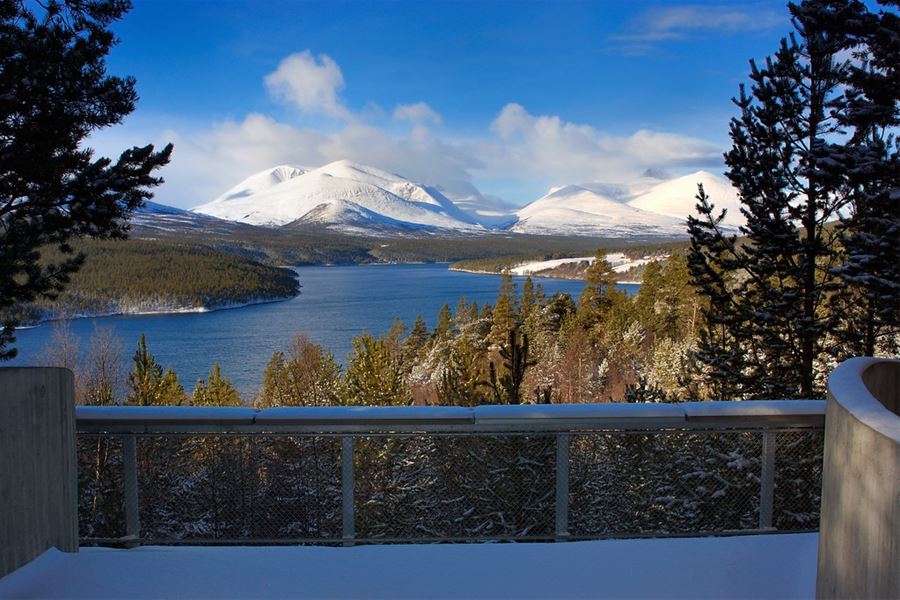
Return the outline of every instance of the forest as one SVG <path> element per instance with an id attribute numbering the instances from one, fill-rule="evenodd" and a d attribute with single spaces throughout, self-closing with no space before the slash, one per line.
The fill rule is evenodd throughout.
<path id="1" fill-rule="evenodd" d="M 13 309 L 23 324 L 32 324 L 43 320 L 88 314 L 103 314 L 194 309 L 213 309 L 234 304 L 289 298 L 299 293 L 299 285 L 293 271 L 264 264 L 236 254 L 222 252 L 204 245 L 169 241 L 132 239 L 125 241 L 104 241 L 83 239 L 74 244 L 75 249 L 85 255 L 84 264 L 72 275 L 69 285 L 57 297 L 42 297 L 31 303 L 17 306 Z M 52 262 L 59 259 L 54 248 L 44 248 L 42 260 Z"/>

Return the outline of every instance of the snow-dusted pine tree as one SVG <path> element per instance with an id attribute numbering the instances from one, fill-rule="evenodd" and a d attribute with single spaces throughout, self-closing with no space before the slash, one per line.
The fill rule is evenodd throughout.
<path id="1" fill-rule="evenodd" d="M 882 11 L 877 14 L 865 14 L 851 23 L 852 50 L 860 63 L 850 66 L 846 84 L 846 102 L 837 116 L 851 138 L 847 144 L 829 147 L 834 166 L 843 175 L 852 203 L 850 216 L 841 226 L 846 257 L 839 273 L 848 286 L 839 306 L 851 317 L 841 331 L 841 348 L 856 354 L 872 355 L 880 351 L 897 351 L 897 334 L 900 327 L 900 189 L 900 163 L 896 135 L 900 119 L 900 17 L 892 12 Z"/>
<path id="2" fill-rule="evenodd" d="M 845 221 L 855 197 L 850 191 L 845 170 L 835 158 L 837 150 L 853 142 L 842 116 L 848 105 L 848 87 L 854 59 L 848 51 L 868 41 L 868 36 L 855 33 L 871 18 L 866 6 L 854 0 L 808 0 L 789 6 L 796 31 L 781 42 L 780 49 L 761 66 L 751 60 L 750 93 L 742 86 L 736 102 L 741 114 L 731 122 L 732 149 L 725 155 L 728 177 L 739 192 L 746 221 L 741 241 L 723 232 L 713 205 L 701 189 L 698 198 L 701 217 L 688 220 L 692 243 L 689 258 L 692 280 L 709 300 L 706 328 L 700 336 L 698 354 L 706 378 L 731 397 L 815 397 L 823 394 L 822 362 L 828 357 L 828 344 L 846 316 L 832 308 L 832 299 L 843 290 L 840 276 L 842 228 L 835 223 Z"/>

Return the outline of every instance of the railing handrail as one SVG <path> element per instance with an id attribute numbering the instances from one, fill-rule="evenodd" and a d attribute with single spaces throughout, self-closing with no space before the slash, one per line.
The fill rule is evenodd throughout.
<path id="1" fill-rule="evenodd" d="M 826 402 L 821 400 L 768 400 L 764 401 L 730 401 L 653 404 L 617 404 L 489 405 L 474 407 L 436 407 L 432 406 L 386 407 L 367 406 L 250 408 L 246 407 L 189 407 L 81 406 L 76 409 L 77 431 L 84 433 L 104 432 L 138 434 L 195 432 L 218 433 L 274 433 L 451 432 L 484 432 L 499 431 L 552 432 L 585 430 L 744 429 L 768 429 L 784 427 L 823 428 Z"/>

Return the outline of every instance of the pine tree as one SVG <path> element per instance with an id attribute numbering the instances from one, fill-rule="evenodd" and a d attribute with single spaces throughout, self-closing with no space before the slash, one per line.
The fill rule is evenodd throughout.
<path id="1" fill-rule="evenodd" d="M 390 346 L 393 352 L 400 352 L 401 340 L 406 332 L 407 327 L 399 317 L 395 317 L 390 328 L 383 337 L 386 343 Z"/>
<path id="2" fill-rule="evenodd" d="M 484 356 L 463 336 L 452 348 L 448 359 L 437 386 L 438 399 L 442 405 L 457 406 L 477 406 L 486 402 L 482 391 L 484 375 L 483 368 Z"/>
<path id="3" fill-rule="evenodd" d="M 178 405 L 186 402 L 186 394 L 177 377 L 171 367 L 164 371 L 162 366 L 149 351 L 144 333 L 142 334 L 133 358 L 134 368 L 128 376 L 128 383 L 129 393 L 127 403 L 140 406 L 167 405 Z"/>
<path id="4" fill-rule="evenodd" d="M 291 393 L 289 405 L 328 406 L 340 404 L 340 384 L 341 370 L 331 351 L 324 350 L 320 345 L 316 344 L 304 333 L 298 333 L 294 338 L 291 345 L 289 359 L 285 365 L 289 378 Z M 393 330 L 389 335 L 391 351 L 396 355 L 399 351 L 399 340 L 396 336 L 402 335 L 403 324 L 397 320 L 395 326 L 398 322 L 401 328 Z"/>
<path id="5" fill-rule="evenodd" d="M 491 389 L 496 404 L 521 404 L 523 399 L 522 387 L 527 369 L 535 365 L 535 361 L 529 357 L 529 340 L 527 334 L 520 334 L 515 327 L 508 332 L 507 343 L 500 346 L 499 353 L 503 361 L 503 374 L 499 376 L 494 362 L 489 362 L 489 379 L 485 384 Z"/>
<path id="6" fill-rule="evenodd" d="M 469 305 L 468 310 L 468 320 L 470 323 L 476 321 L 479 317 L 479 308 L 477 302 L 473 300 L 471 304 Z"/>
<path id="7" fill-rule="evenodd" d="M 689 262 L 693 282 L 710 301 L 705 313 L 707 324 L 699 340 L 698 358 L 706 365 L 706 378 L 735 395 L 749 397 L 817 397 L 823 394 L 823 380 L 818 378 L 827 335 L 838 327 L 841 316 L 828 308 L 829 299 L 839 288 L 839 228 L 826 224 L 839 218 L 850 202 L 840 174 L 834 168 L 832 141 L 843 134 L 838 115 L 845 103 L 844 88 L 849 65 L 840 58 L 851 42 L 846 29 L 835 24 L 851 22 L 866 10 L 860 2 L 812 0 L 789 6 L 797 33 L 782 41 L 778 52 L 761 66 L 751 61 L 752 86 L 749 95 L 743 85 L 735 102 L 742 114 L 731 122 L 732 149 L 726 154 L 727 175 L 739 193 L 747 224 L 740 230 L 746 238 L 740 242 L 723 232 L 720 217 L 701 188 L 697 204 L 702 217 L 688 219 L 692 241 Z"/>
<path id="8" fill-rule="evenodd" d="M 843 177 L 852 202 L 852 215 L 841 224 L 842 241 L 847 254 L 844 263 L 837 271 L 849 288 L 836 308 L 849 316 L 841 332 L 839 346 L 845 353 L 871 355 L 879 351 L 897 352 L 896 341 L 900 325 L 900 233 L 900 155 L 895 135 L 900 121 L 900 44 L 897 40 L 900 29 L 900 16 L 887 10 L 871 15 L 858 8 L 861 15 L 850 22 L 851 47 L 861 62 L 851 66 L 847 77 L 846 106 L 838 114 L 839 121 L 852 136 L 848 144 L 828 147 L 836 169 Z M 848 22 L 829 22 L 836 27 L 848 27 Z"/>
<path id="9" fill-rule="evenodd" d="M 518 297 L 516 285 L 508 268 L 503 270 L 498 297 L 492 309 L 492 316 L 493 322 L 490 336 L 493 343 L 498 344 L 502 343 L 507 339 L 509 332 L 518 325 Z"/>
<path id="10" fill-rule="evenodd" d="M 469 316 L 470 316 L 469 307 L 465 296 L 461 296 L 458 300 L 454 314 L 453 323 L 457 331 L 461 331 L 471 322 Z"/>
<path id="11" fill-rule="evenodd" d="M 422 353 L 428 342 L 428 330 L 425 322 L 421 315 L 417 315 L 413 326 L 409 334 L 403 342 L 402 354 L 404 364 L 412 368 L 420 359 Z"/>
<path id="12" fill-rule="evenodd" d="M 640 322 L 647 332 L 652 343 L 656 343 L 659 338 L 686 339 L 694 337 L 700 306 L 700 298 L 691 284 L 686 255 L 677 252 L 663 261 L 655 261 L 646 265 L 640 288 L 634 300 L 634 318 Z"/>
<path id="13" fill-rule="evenodd" d="M 198 380 L 192 395 L 191 404 L 195 406 L 241 406 L 240 396 L 229 380 L 221 375 L 220 365 L 216 362 L 211 369 L 207 380 Z"/>
<path id="14" fill-rule="evenodd" d="M 538 303 L 539 300 L 535 292 L 534 285 L 532 279 L 529 275 L 524 281 L 520 302 L 520 318 L 521 322 L 525 323 Z"/>
<path id="15" fill-rule="evenodd" d="M 119 0 L 49 0 L 45 2 L 6 1 L 0 4 L 0 88 L 4 95 L 0 107 L 0 311 L 7 315 L 0 329 L 0 360 L 15 357 L 16 349 L 8 347 L 15 341 L 16 311 L 8 309 L 42 298 L 56 298 L 85 259 L 70 246 L 72 237 L 125 238 L 128 228 L 127 217 L 151 195 L 149 190 L 163 181 L 151 174 L 170 160 L 171 144 L 159 153 L 150 146 L 126 150 L 115 162 L 107 158 L 94 159 L 92 150 L 83 144 L 92 133 L 118 123 L 136 107 L 135 80 L 106 75 L 105 57 L 117 41 L 109 27 L 130 8 L 130 2 Z M 54 246 L 60 259 L 42 263 L 40 247 Z"/>
<path id="16" fill-rule="evenodd" d="M 169 405 L 177 405 L 186 403 L 187 397 L 185 390 L 179 381 L 177 375 L 170 365 L 168 366 L 163 373 L 159 386 L 158 396 L 160 404 Z"/>
<path id="17" fill-rule="evenodd" d="M 626 299 L 625 293 L 616 288 L 617 276 L 610 263 L 606 259 L 604 250 L 597 250 L 595 259 L 586 271 L 585 276 L 586 284 L 579 299 L 578 310 L 578 316 L 583 328 L 590 330 L 595 328 L 605 320 L 615 306 L 623 303 Z"/>
<path id="18" fill-rule="evenodd" d="M 351 404 L 374 405 L 381 406 L 404 405 L 409 404 L 410 394 L 405 382 L 402 364 L 399 356 L 392 352 L 383 339 L 375 339 L 369 332 L 353 338 L 353 348 L 345 378 L 346 403 Z"/>
<path id="19" fill-rule="evenodd" d="M 439 311 L 438 316 L 438 321 L 432 335 L 432 339 L 445 339 L 452 336 L 453 322 L 453 317 L 449 305 L 444 304 Z"/>

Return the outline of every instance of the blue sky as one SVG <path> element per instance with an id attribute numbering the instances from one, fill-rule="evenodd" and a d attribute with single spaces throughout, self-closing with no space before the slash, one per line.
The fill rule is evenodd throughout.
<path id="1" fill-rule="evenodd" d="M 123 125 L 97 134 L 93 141 L 98 151 L 113 154 L 129 145 L 172 140 L 177 147 L 156 200 L 178 206 L 192 206 L 209 200 L 253 172 L 282 163 L 316 166 L 344 157 L 394 171 L 420 181 L 452 186 L 463 180 L 519 206 L 541 195 L 549 186 L 584 181 L 626 181 L 651 167 L 677 174 L 703 168 L 721 172 L 721 153 L 728 148 L 728 118 L 735 113 L 730 101 L 748 71 L 748 59 L 768 56 L 791 26 L 783 2 L 443 2 L 239 2 L 136 0 L 134 8 L 115 28 L 122 41 L 109 58 L 109 71 L 136 76 L 141 101 Z"/>

